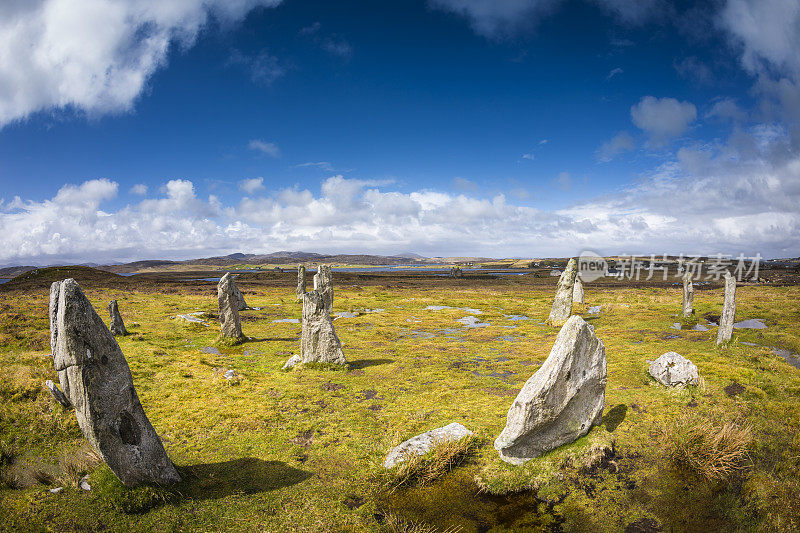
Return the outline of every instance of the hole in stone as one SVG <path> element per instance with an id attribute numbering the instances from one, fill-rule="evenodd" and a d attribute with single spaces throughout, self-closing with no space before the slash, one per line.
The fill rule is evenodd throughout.
<path id="1" fill-rule="evenodd" d="M 565 381 L 569 381 L 569 380 L 571 376 L 571 372 L 569 370 L 566 375 Z"/>
<path id="2" fill-rule="evenodd" d="M 108 357 L 105 355 L 104 354 L 101 358 L 101 362 L 104 366 L 105 365 L 108 363 Z"/>
<path id="3" fill-rule="evenodd" d="M 138 445 L 140 441 L 140 431 L 138 425 L 133 417 L 127 411 L 123 411 L 120 416 L 119 423 L 119 432 L 122 442 L 129 445 Z"/>

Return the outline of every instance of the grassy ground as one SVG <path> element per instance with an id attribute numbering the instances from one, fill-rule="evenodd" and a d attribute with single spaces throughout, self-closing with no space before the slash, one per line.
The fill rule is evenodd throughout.
<path id="1" fill-rule="evenodd" d="M 178 288 L 138 292 L 134 286 L 85 285 L 85 292 L 104 319 L 109 299 L 117 299 L 130 335 L 119 340 L 146 412 L 185 479 L 178 487 L 126 489 L 88 451 L 72 413 L 55 404 L 41 384 L 56 377 L 50 359 L 46 288 L 6 290 L 0 308 L 0 530 L 85 530 L 392 531 L 432 528 L 468 531 L 508 530 L 619 531 L 632 522 L 651 518 L 667 530 L 800 530 L 800 373 L 762 345 L 800 351 L 800 287 L 747 286 L 737 290 L 737 319 L 762 318 L 769 327 L 763 330 L 736 330 L 732 344 L 723 350 L 715 347 L 716 327 L 704 332 L 670 329 L 680 308 L 679 288 L 586 289 L 586 304 L 573 310 L 591 321 L 607 349 L 608 377 L 604 423 L 583 439 L 519 468 L 501 462 L 492 446 L 516 393 L 547 356 L 558 330 L 544 325 L 552 298 L 552 287 L 472 286 L 467 282 L 444 291 L 433 286 L 336 286 L 334 311 L 383 310 L 334 321 L 350 365 L 348 369 L 303 368 L 283 373 L 281 366 L 299 347 L 300 324 L 271 322 L 301 316 L 292 288 L 242 283 L 248 304 L 262 309 L 242 312 L 243 330 L 252 340 L 236 347 L 217 346 L 216 301 L 213 283 L 185 291 Z M 480 445 L 460 466 L 426 486 L 387 490 L 378 466 L 388 450 L 408 437 L 456 421 L 477 432 Z M 728 421 L 753 427 L 746 469 L 712 481 L 670 460 L 670 426 L 685 418 L 706 422 Z M 648 361 L 671 349 L 696 362 L 703 380 L 701 386 L 678 391 L 664 389 L 647 376 Z M 719 289 L 695 292 L 697 315 L 721 313 L 722 293 Z M 206 310 L 211 327 L 183 324 L 172 315 Z M 479 319 L 492 325 L 469 329 L 456 320 L 471 314 L 460 308 L 480 309 Z M 77 487 L 85 471 L 92 491 Z M 446 305 L 457 309 L 425 310 L 428 305 Z M 602 305 L 600 315 L 589 315 L 588 307 Z M 232 381 L 222 375 L 230 368 L 238 374 Z M 513 320 L 505 315 L 526 315 L 530 320 Z M 64 486 L 56 495 L 47 489 Z"/>

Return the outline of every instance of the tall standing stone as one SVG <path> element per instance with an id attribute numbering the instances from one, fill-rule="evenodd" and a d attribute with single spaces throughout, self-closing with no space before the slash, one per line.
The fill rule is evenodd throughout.
<path id="1" fill-rule="evenodd" d="M 591 427 L 601 421 L 604 406 L 607 371 L 604 345 L 595 335 L 593 329 L 578 315 L 569 318 L 560 331 L 548 358 L 534 375 L 527 381 L 509 409 L 505 428 L 495 441 L 494 445 L 503 461 L 518 465 L 587 434 Z"/>
<path id="2" fill-rule="evenodd" d="M 224 279 L 228 279 L 232 285 L 233 294 L 236 301 L 237 310 L 239 311 L 249 309 L 249 308 L 240 290 L 236 284 L 231 273 L 229 271 L 221 278 L 220 283 Z"/>
<path id="3" fill-rule="evenodd" d="M 573 257 L 569 261 L 565 270 L 561 273 L 548 321 L 551 325 L 560 326 L 564 324 L 570 316 L 572 309 L 574 285 L 577 273 L 576 261 Z"/>
<path id="4" fill-rule="evenodd" d="M 236 296 L 236 286 L 230 273 L 226 273 L 219 281 L 217 290 L 218 294 L 219 318 L 221 325 L 222 336 L 239 341 L 246 339 L 242 332 L 239 313 L 239 301 Z"/>
<path id="5" fill-rule="evenodd" d="M 305 293 L 306 281 L 306 270 L 304 265 L 298 265 L 297 270 L 298 276 L 296 292 L 296 297 L 297 301 L 301 301 L 304 293 Z"/>
<path id="6" fill-rule="evenodd" d="M 317 362 L 345 364 L 347 362 L 342 350 L 340 341 L 336 333 L 323 297 L 317 290 L 303 294 L 303 305 L 300 356 L 303 363 Z"/>
<path id="7" fill-rule="evenodd" d="M 736 304 L 735 300 L 736 284 L 736 278 L 727 271 L 724 278 L 725 280 L 724 299 L 723 308 L 719 323 L 718 331 L 717 344 L 721 344 L 730 340 L 732 335 L 735 318 L 735 310 Z"/>
<path id="8" fill-rule="evenodd" d="M 574 284 L 573 293 L 573 303 L 585 304 L 584 286 L 579 276 L 576 276 Z"/>
<path id="9" fill-rule="evenodd" d="M 693 286 L 691 274 L 687 272 L 682 278 L 683 286 L 683 317 L 687 318 L 692 316 L 694 312 L 693 307 Z"/>
<path id="10" fill-rule="evenodd" d="M 170 484 L 180 481 L 180 477 L 165 451 L 161 441 L 145 414 L 133 384 L 131 372 L 119 345 L 74 280 L 68 279 L 51 284 L 50 303 L 51 344 L 55 367 L 63 393 L 75 407 L 76 418 L 84 436 L 126 487 L 144 483 Z"/>
<path id="11" fill-rule="evenodd" d="M 124 336 L 128 334 L 121 316 L 119 312 L 118 305 L 116 300 L 111 300 L 109 304 L 109 311 L 111 320 L 110 329 L 111 333 L 115 336 Z"/>
<path id="12" fill-rule="evenodd" d="M 332 311 L 333 295 L 333 283 L 331 266 L 320 264 L 313 279 L 313 286 L 314 290 L 319 292 L 322 297 L 328 312 Z"/>

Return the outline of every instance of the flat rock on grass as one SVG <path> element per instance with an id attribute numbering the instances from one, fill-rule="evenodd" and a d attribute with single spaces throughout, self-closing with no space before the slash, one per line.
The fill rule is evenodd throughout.
<path id="1" fill-rule="evenodd" d="M 473 433 L 460 423 L 452 423 L 448 425 L 434 429 L 411 438 L 405 441 L 391 450 L 387 456 L 383 464 L 384 468 L 391 468 L 401 462 L 405 461 L 412 455 L 423 455 L 432 449 L 438 444 L 444 442 L 458 440 L 472 434 Z"/>
<path id="2" fill-rule="evenodd" d="M 669 387 L 684 387 L 688 385 L 698 385 L 699 381 L 699 373 L 696 365 L 676 352 L 668 352 L 661 355 L 657 360 L 652 362 L 649 368 L 649 373 L 653 377 L 660 383 Z"/>

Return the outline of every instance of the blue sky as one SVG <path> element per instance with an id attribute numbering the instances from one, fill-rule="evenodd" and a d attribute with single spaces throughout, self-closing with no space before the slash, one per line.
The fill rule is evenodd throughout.
<path id="1" fill-rule="evenodd" d="M 151 257 L 187 258 L 221 253 L 290 250 L 362 253 L 418 252 L 427 255 L 544 256 L 576 254 L 588 248 L 603 253 L 741 253 L 783 257 L 800 255 L 800 3 L 790 0 L 691 2 L 604 0 L 445 0 L 368 2 L 284 0 L 181 2 L 41 0 L 0 6 L 0 42 L 10 43 L 10 53 L 0 57 L 0 264 L 133 260 Z"/>

